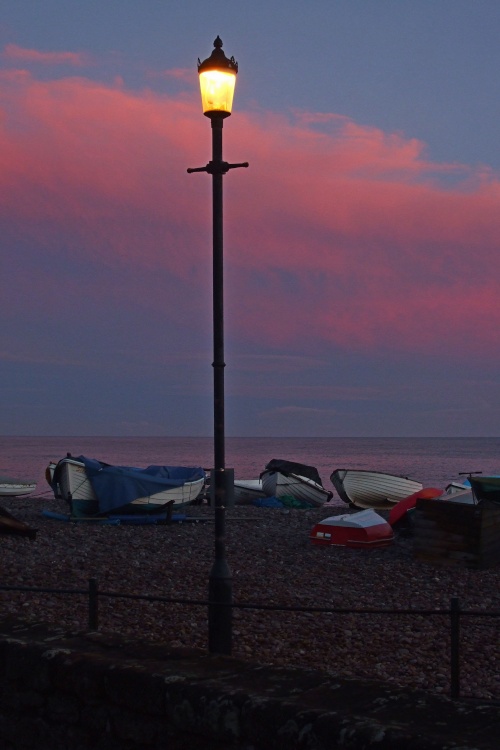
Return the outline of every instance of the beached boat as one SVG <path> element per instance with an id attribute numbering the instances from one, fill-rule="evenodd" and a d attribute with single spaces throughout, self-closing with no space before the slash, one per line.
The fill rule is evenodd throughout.
<path id="1" fill-rule="evenodd" d="M 33 493 L 36 489 L 36 483 L 31 481 L 24 480 L 1 476 L 0 477 L 0 496 L 21 496 Z"/>
<path id="2" fill-rule="evenodd" d="M 235 505 L 246 505 L 251 504 L 254 500 L 266 497 L 266 495 L 263 489 L 263 484 L 261 479 L 241 480 L 234 479 L 234 501 Z"/>
<path id="3" fill-rule="evenodd" d="M 315 507 L 319 507 L 331 499 L 333 493 L 324 488 L 318 470 L 314 467 L 281 459 L 272 459 L 266 466 L 260 476 L 264 493 L 268 497 L 291 497 Z"/>
<path id="4" fill-rule="evenodd" d="M 410 517 L 415 508 L 419 499 L 435 499 L 441 497 L 443 493 L 441 489 L 430 487 L 421 490 L 394 504 L 389 514 L 388 521 L 391 526 L 403 525 Z"/>
<path id="5" fill-rule="evenodd" d="M 500 476 L 484 476 L 470 476 L 469 479 L 474 497 L 478 502 L 486 500 L 496 503 L 500 503 Z"/>
<path id="6" fill-rule="evenodd" d="M 24 522 L 17 519 L 4 508 L 0 507 L 0 534 L 5 535 L 13 535 L 24 536 L 32 539 L 36 538 L 37 531 Z"/>
<path id="7" fill-rule="evenodd" d="M 434 499 L 454 503 L 471 504 L 476 504 L 477 502 L 469 480 L 453 480 L 446 486 L 444 492 Z"/>
<path id="8" fill-rule="evenodd" d="M 151 465 L 144 469 L 133 467 L 115 466 L 81 456 L 75 458 L 69 454 L 65 458 L 60 460 L 53 470 L 50 483 L 56 498 L 62 498 L 70 505 L 71 513 L 75 516 L 91 516 L 108 515 L 115 512 L 126 513 L 146 513 L 164 511 L 168 503 L 172 503 L 176 509 L 192 504 L 198 500 L 204 488 L 205 482 L 205 471 L 200 467 L 161 466 Z"/>
<path id="9" fill-rule="evenodd" d="M 366 470 L 342 469 L 335 469 L 330 476 L 333 485 L 341 499 L 346 503 L 352 506 L 367 509 L 376 509 L 380 510 L 391 509 L 395 503 L 423 489 L 422 484 L 407 477 L 381 472 Z"/>
<path id="10" fill-rule="evenodd" d="M 372 509 L 367 509 L 362 511 L 329 517 L 321 521 L 314 526 L 311 533 L 311 540 L 314 544 L 322 546 L 331 545 L 337 545 L 355 548 L 365 548 L 384 547 L 389 545 L 393 542 L 394 534 L 392 528 L 386 520 Z"/>

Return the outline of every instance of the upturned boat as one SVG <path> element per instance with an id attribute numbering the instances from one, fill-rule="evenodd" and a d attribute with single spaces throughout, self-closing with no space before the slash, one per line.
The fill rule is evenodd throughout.
<path id="1" fill-rule="evenodd" d="M 69 504 L 72 516 L 99 516 L 119 512 L 123 514 L 146 513 L 163 511 L 170 502 L 176 509 L 192 504 L 200 498 L 205 484 L 205 471 L 200 467 L 166 466 L 151 465 L 143 469 L 134 467 L 116 466 L 82 456 L 74 457 L 69 454 L 53 467 L 48 467 L 47 475 L 56 498 L 61 498 Z"/>
<path id="2" fill-rule="evenodd" d="M 394 504 L 388 516 L 388 521 L 392 528 L 401 525 L 413 518 L 412 514 L 417 504 L 419 499 L 436 499 L 442 497 L 442 489 L 430 487 L 421 490 Z"/>
<path id="3" fill-rule="evenodd" d="M 289 496 L 315 507 L 320 507 L 331 499 L 333 493 L 323 487 L 317 468 L 296 462 L 279 459 L 272 459 L 266 466 L 260 476 L 263 490 L 266 496 L 279 498 Z"/>
<path id="4" fill-rule="evenodd" d="M 314 544 L 322 546 L 331 545 L 336 545 L 354 548 L 365 548 L 384 547 L 392 544 L 394 536 L 393 530 L 386 520 L 372 509 L 364 509 L 366 510 L 329 517 L 317 523 L 313 528 L 311 534 L 311 540 Z"/>
<path id="5" fill-rule="evenodd" d="M 345 469 L 335 469 L 330 476 L 333 485 L 339 496 L 345 503 L 358 508 L 383 510 L 392 508 L 395 503 L 423 489 L 422 484 L 405 476 L 367 470 Z"/>

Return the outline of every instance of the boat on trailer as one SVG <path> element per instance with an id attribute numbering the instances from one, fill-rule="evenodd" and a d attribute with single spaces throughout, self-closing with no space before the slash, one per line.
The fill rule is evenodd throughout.
<path id="1" fill-rule="evenodd" d="M 266 496 L 279 498 L 288 496 L 314 507 L 320 507 L 332 498 L 333 493 L 323 487 L 317 468 L 296 462 L 279 459 L 272 459 L 266 466 L 260 477 L 262 481 L 262 487 Z"/>
<path id="2" fill-rule="evenodd" d="M 176 509 L 195 503 L 201 497 L 205 484 L 206 477 L 204 469 L 200 467 L 166 466 L 151 465 L 143 469 L 135 467 L 115 466 L 82 456 L 74 457 L 68 454 L 66 458 L 61 459 L 52 470 L 49 464 L 47 472 L 55 497 L 63 499 L 70 506 L 71 514 L 78 517 L 101 516 L 119 512 L 123 514 L 151 513 L 164 511 L 169 503 Z"/>
<path id="3" fill-rule="evenodd" d="M 423 489 L 423 484 L 405 476 L 375 471 L 351 469 L 335 469 L 332 473 L 330 479 L 340 498 L 346 503 L 352 506 L 364 509 L 387 510 L 392 508 L 395 503 Z"/>
<path id="4" fill-rule="evenodd" d="M 365 548 L 384 547 L 392 544 L 394 537 L 393 531 L 389 523 L 373 509 L 366 510 L 329 517 L 321 521 L 314 526 L 311 533 L 311 540 L 313 544 L 321 546 L 334 545 L 355 548 Z"/>

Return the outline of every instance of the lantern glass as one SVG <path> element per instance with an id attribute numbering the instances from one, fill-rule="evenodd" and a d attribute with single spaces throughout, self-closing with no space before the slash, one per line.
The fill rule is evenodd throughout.
<path id="1" fill-rule="evenodd" d="M 203 113 L 208 116 L 212 113 L 218 112 L 223 113 L 227 116 L 231 114 L 236 78 L 235 71 L 225 70 L 223 71 L 214 69 L 202 71 L 199 75 Z"/>

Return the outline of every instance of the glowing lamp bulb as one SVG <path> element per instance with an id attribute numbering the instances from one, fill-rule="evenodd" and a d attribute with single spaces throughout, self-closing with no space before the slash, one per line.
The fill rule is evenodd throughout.
<path id="1" fill-rule="evenodd" d="M 231 113 L 238 66 L 233 57 L 228 59 L 222 50 L 222 42 L 218 36 L 214 42 L 214 49 L 210 57 L 202 62 L 198 61 L 198 68 L 203 112 L 206 116 L 228 117 Z"/>
<path id="2" fill-rule="evenodd" d="M 236 75 L 232 72 L 216 70 L 206 70 L 199 74 L 202 103 L 203 113 L 207 115 L 212 112 L 219 112 L 224 113 L 228 117 L 231 113 L 236 79 Z"/>

